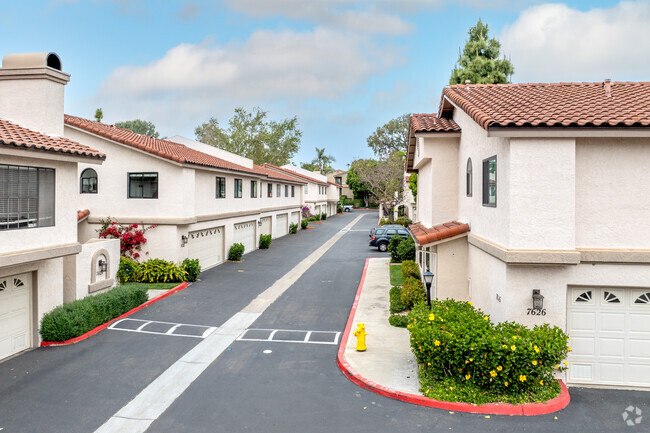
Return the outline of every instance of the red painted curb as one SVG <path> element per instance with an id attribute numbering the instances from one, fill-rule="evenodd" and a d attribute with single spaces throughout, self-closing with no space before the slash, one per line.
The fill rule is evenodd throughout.
<path id="1" fill-rule="evenodd" d="M 558 397 L 543 403 L 531 403 L 515 405 L 506 403 L 500 404 L 496 403 L 486 404 L 480 406 L 467 403 L 441 401 L 414 394 L 394 390 L 375 383 L 363 377 L 350 366 L 345 359 L 345 350 L 358 305 L 370 258 L 367 258 L 365 263 L 362 276 L 349 317 L 347 324 L 342 336 L 337 356 L 337 364 L 343 373 L 353 382 L 363 388 L 384 396 L 413 404 L 460 412 L 500 415 L 521 415 L 530 416 L 548 414 L 558 411 L 566 407 L 570 401 L 570 396 L 566 385 L 560 380 L 561 391 Z"/>
<path id="2" fill-rule="evenodd" d="M 88 338 L 106 328 L 115 321 L 126 317 L 172 294 L 184 289 L 188 286 L 187 282 L 184 282 L 179 285 L 158 296 L 157 296 L 142 304 L 117 317 L 75 338 L 60 342 L 51 342 L 43 341 L 40 345 L 41 347 L 56 346 L 63 346 L 77 343 Z"/>
<path id="3" fill-rule="evenodd" d="M 315 229 L 315 227 L 307 227 L 304 229 Z"/>
<path id="4" fill-rule="evenodd" d="M 324 222 L 320 221 L 315 221 L 314 224 L 321 224 Z"/>

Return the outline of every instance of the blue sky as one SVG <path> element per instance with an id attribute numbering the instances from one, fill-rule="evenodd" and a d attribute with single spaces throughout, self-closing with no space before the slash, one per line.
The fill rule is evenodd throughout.
<path id="1" fill-rule="evenodd" d="M 480 18 L 490 26 L 490 33 L 502 42 L 502 53 L 511 58 L 515 68 L 512 82 L 603 81 L 606 77 L 616 81 L 648 81 L 650 72 L 650 24 L 650 2 L 578 1 L 563 3 L 528 2 L 513 0 L 480 1 L 476 0 L 226 0 L 211 1 L 81 0 L 49 0 L 45 1 L 3 1 L 0 17 L 0 54 L 52 51 L 61 56 L 64 71 L 73 75 L 66 89 L 65 113 L 92 119 L 96 108 L 102 107 L 106 124 L 137 118 L 152 121 L 163 136 L 179 134 L 194 138 L 194 128 L 214 116 L 225 126 L 236 107 L 262 107 L 275 120 L 296 116 L 304 136 L 295 163 L 310 161 L 315 155 L 314 147 L 323 147 L 336 158 L 337 168 L 345 168 L 353 159 L 372 156 L 365 140 L 377 127 L 406 112 L 436 112 L 440 96 L 470 28 Z"/>

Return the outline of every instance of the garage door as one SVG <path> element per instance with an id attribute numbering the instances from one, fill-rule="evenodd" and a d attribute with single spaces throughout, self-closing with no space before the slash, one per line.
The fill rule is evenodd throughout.
<path id="1" fill-rule="evenodd" d="M 315 212 L 314 210 L 315 215 L 320 215 L 321 213 L 321 206 L 319 205 L 317 206 L 315 206 Z"/>
<path id="2" fill-rule="evenodd" d="M 264 217 L 259 221 L 261 221 L 260 234 L 270 235 L 272 232 L 271 218 L 269 215 L 268 217 Z"/>
<path id="3" fill-rule="evenodd" d="M 216 265 L 223 261 L 223 227 L 214 227 L 208 229 L 188 232 L 188 257 L 193 258 L 198 258 L 203 270 Z"/>
<path id="4" fill-rule="evenodd" d="M 22 274 L 13 276 L 0 278 L 0 359 L 3 359 L 30 347 L 31 325 L 31 302 L 30 298 L 31 290 L 31 274 Z"/>
<path id="5" fill-rule="evenodd" d="M 255 236 L 256 232 L 256 221 L 250 221 L 250 222 L 235 224 L 234 227 L 234 243 L 242 243 L 245 248 L 245 253 L 247 253 L 254 250 L 256 245 L 256 240 Z"/>
<path id="6" fill-rule="evenodd" d="M 576 384 L 585 384 L 650 387 L 650 289 L 582 288 L 573 288 L 569 290 L 567 326 L 573 351 L 569 353 L 569 382 Z"/>
<path id="7" fill-rule="evenodd" d="M 291 224 L 295 224 L 299 225 L 300 223 L 300 212 L 296 211 L 298 212 L 292 212 L 291 215 Z"/>
<path id="8" fill-rule="evenodd" d="M 286 235 L 288 232 L 288 214 L 280 214 L 282 215 L 277 215 L 276 220 L 276 236 L 279 237 Z"/>

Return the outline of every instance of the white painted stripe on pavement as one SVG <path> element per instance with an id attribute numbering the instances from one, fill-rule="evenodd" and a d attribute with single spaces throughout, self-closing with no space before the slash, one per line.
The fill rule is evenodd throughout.
<path id="1" fill-rule="evenodd" d="M 94 433 L 144 433 L 149 427 L 192 383 L 224 350 L 229 346 L 277 299 L 298 280 L 300 276 L 341 238 L 345 233 L 339 232 L 254 299 L 243 309 L 234 315 L 220 327 L 173 364 L 105 423 L 97 429 Z M 344 228 L 349 229 L 361 219 L 361 214 Z"/>

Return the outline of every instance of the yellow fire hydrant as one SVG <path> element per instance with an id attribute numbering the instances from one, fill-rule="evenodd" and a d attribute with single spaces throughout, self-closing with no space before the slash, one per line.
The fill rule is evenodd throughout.
<path id="1" fill-rule="evenodd" d="M 356 350 L 359 351 L 366 351 L 367 347 L 366 346 L 366 335 L 368 335 L 365 331 L 365 326 L 362 322 L 358 324 L 358 328 L 353 334 L 357 337 L 357 341 Z"/>

